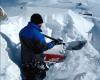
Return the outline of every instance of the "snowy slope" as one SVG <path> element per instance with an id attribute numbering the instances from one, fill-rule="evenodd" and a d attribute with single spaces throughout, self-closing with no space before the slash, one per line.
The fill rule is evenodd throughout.
<path id="1" fill-rule="evenodd" d="M 93 20 L 91 21 L 95 24 L 94 25 L 88 33 L 88 36 L 92 39 L 90 41 L 92 45 L 93 45 L 95 49 L 99 51 L 100 54 L 100 45 L 99 47 L 100 41 L 99 43 L 100 38 L 99 33 L 100 35 L 100 18 L 99 17 L 97 18 L 98 17 L 88 16 L 84 16 L 84 18 L 91 20 Z M 82 14 L 82 16 L 83 16 L 83 15 Z"/>

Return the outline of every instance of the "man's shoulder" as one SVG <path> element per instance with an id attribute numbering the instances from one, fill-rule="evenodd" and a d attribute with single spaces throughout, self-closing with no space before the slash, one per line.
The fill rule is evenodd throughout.
<path id="1" fill-rule="evenodd" d="M 30 32 L 27 27 L 26 25 L 25 27 L 24 27 L 20 30 L 19 35 L 22 35 L 27 33 L 27 35 L 29 31 Z"/>

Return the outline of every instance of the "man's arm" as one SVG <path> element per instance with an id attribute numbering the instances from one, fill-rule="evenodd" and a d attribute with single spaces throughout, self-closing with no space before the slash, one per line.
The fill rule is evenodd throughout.
<path id="1" fill-rule="evenodd" d="M 34 47 L 36 52 L 40 53 L 49 49 L 53 48 L 55 45 L 54 41 L 52 41 L 48 43 L 46 43 L 46 42 L 39 39 L 37 39 L 36 41 L 35 39 L 34 45 L 36 46 Z"/>

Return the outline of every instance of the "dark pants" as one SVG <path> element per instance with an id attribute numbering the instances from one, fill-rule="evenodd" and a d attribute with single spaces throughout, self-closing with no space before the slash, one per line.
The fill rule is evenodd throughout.
<path id="1" fill-rule="evenodd" d="M 36 68 L 38 67 L 33 67 L 30 65 L 25 65 L 21 67 L 23 68 L 21 70 L 22 74 L 22 80 L 43 80 L 46 76 L 46 71 L 41 69 Z"/>
<path id="2" fill-rule="evenodd" d="M 22 62 L 23 64 L 21 68 L 22 78 L 22 80 L 43 80 L 46 76 L 46 70 L 44 69 L 39 68 L 36 66 L 40 65 L 44 65 L 45 67 L 45 63 L 43 61 L 44 59 L 43 54 L 35 54 L 34 57 L 34 59 L 30 61 L 33 61 L 26 64 Z M 39 64 L 38 65 L 38 63 L 39 63 Z"/>

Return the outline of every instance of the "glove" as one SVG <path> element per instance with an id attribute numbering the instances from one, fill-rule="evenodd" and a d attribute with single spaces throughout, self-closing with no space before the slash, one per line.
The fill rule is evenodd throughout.
<path id="1" fill-rule="evenodd" d="M 59 39 L 57 39 L 53 41 L 55 45 L 58 45 L 63 44 L 63 40 Z"/>

